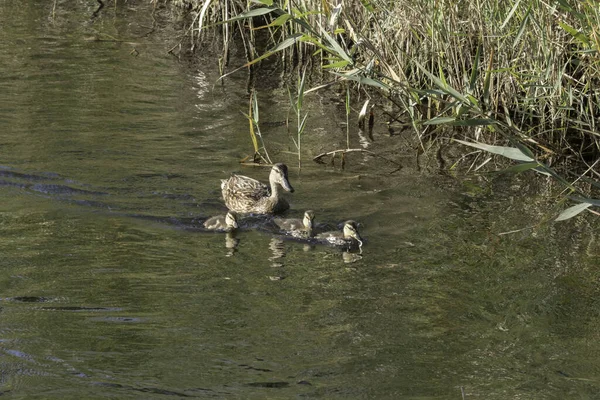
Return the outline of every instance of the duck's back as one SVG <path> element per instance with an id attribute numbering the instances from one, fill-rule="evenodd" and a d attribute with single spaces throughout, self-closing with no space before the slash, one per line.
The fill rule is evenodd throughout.
<path id="1" fill-rule="evenodd" d="M 222 180 L 221 186 L 222 190 L 222 195 L 226 205 L 231 210 L 242 212 L 252 212 L 252 208 L 259 200 L 270 196 L 271 192 L 269 187 L 259 181 L 249 177 L 234 174 L 228 180 Z"/>
<path id="2" fill-rule="evenodd" d="M 230 178 L 222 181 L 222 189 L 225 190 L 225 189 L 234 191 L 240 193 L 251 195 L 261 195 L 261 197 L 270 195 L 270 188 L 265 184 L 255 179 L 246 176 L 233 174 Z"/>

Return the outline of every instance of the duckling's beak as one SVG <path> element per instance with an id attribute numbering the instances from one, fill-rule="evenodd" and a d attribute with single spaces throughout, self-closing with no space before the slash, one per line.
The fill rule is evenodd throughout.
<path id="1" fill-rule="evenodd" d="M 232 227 L 230 228 L 237 229 L 238 227 L 237 217 L 236 219 L 232 214 L 228 214 L 226 217 L 226 224 L 230 225 Z"/>

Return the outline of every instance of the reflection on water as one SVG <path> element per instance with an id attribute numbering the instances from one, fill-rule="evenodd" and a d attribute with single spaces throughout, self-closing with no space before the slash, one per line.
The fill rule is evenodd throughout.
<path id="1" fill-rule="evenodd" d="M 225 235 L 225 246 L 228 251 L 227 251 L 226 255 L 229 257 L 233 256 L 239 243 L 239 239 L 237 238 L 236 237 L 236 232 L 226 232 Z"/>
<path id="2" fill-rule="evenodd" d="M 208 233 L 201 224 L 210 216 L 224 213 L 218 182 L 234 171 L 260 178 L 265 172 L 243 167 L 237 161 L 252 152 L 245 117 L 248 102 L 244 72 L 219 83 L 216 62 L 207 49 L 192 63 L 166 53 L 181 32 L 169 29 L 167 9 L 140 2 L 114 2 L 90 19 L 98 4 L 88 2 L 46 2 L 0 3 L 0 149 L 2 156 L 0 171 L 0 319 L 0 393 L 19 398 L 162 398 L 166 396 L 229 398 L 533 398 L 594 398 L 600 389 L 596 379 L 600 298 L 596 223 L 582 218 L 559 225 L 538 225 L 552 201 L 538 195 L 544 190 L 524 177 L 498 176 L 491 184 L 420 175 L 410 165 L 397 172 L 387 161 L 358 152 L 346 154 L 345 171 L 307 162 L 311 155 L 346 147 L 345 106 L 335 94 L 312 94 L 303 145 L 308 155 L 301 172 L 289 167 L 295 189 L 288 217 L 301 218 L 303 210 L 314 209 L 323 230 L 337 229 L 347 219 L 359 220 L 366 242 L 362 252 L 348 252 L 300 238 L 281 237 L 264 218 L 244 218 L 237 233 Z M 368 146 L 369 150 L 393 159 L 407 151 L 403 133 L 388 134 L 384 125 L 367 132 L 351 130 L 351 147 Z M 287 90 L 270 74 L 258 97 L 265 123 L 286 119 Z M 285 126 L 265 126 L 261 129 L 272 158 L 295 166 L 294 149 Z M 527 225 L 537 228 L 502 236 Z"/>
<path id="3" fill-rule="evenodd" d="M 269 258 L 269 261 L 271 261 L 271 267 L 276 268 L 284 267 L 283 260 L 282 260 L 285 256 L 285 245 L 283 240 L 276 237 L 270 238 L 269 247 L 272 254 Z"/>
<path id="4" fill-rule="evenodd" d="M 352 263 L 356 262 L 362 259 L 362 248 L 360 253 L 352 253 L 348 251 L 346 251 L 342 252 L 342 257 L 345 263 L 349 264 Z"/>

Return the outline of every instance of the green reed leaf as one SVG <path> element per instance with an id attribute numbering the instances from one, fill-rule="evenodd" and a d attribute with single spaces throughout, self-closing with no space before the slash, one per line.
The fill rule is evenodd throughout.
<path id="1" fill-rule="evenodd" d="M 513 160 L 530 162 L 534 160 L 530 157 L 524 154 L 520 149 L 512 147 L 500 146 L 488 145 L 483 143 L 475 142 L 469 142 L 457 139 L 453 139 L 462 144 L 472 147 L 487 151 L 488 152 L 506 157 Z"/>
<path id="2" fill-rule="evenodd" d="M 343 68 L 349 65 L 349 64 L 346 60 L 342 60 L 340 61 L 335 62 L 328 64 L 326 64 L 322 66 L 323 69 L 338 68 Z"/>
<path id="3" fill-rule="evenodd" d="M 258 8 L 247 11 L 237 15 L 234 17 L 225 21 L 222 23 L 226 23 L 235 21 L 254 17 L 268 14 L 276 10 L 278 8 L 272 7 L 264 7 L 262 8 Z"/>
<path id="4" fill-rule="evenodd" d="M 328 43 L 331 47 L 328 47 L 328 51 L 331 53 L 337 54 L 338 56 L 346 61 L 350 64 L 354 63 L 352 59 L 348 54 L 339 44 L 335 39 L 333 39 L 329 33 L 320 27 L 322 36 L 326 39 Z"/>
<path id="5" fill-rule="evenodd" d="M 563 210 L 555 220 L 556 221 L 563 221 L 574 217 L 584 211 L 592 205 L 593 204 L 587 203 L 581 203 Z"/>
<path id="6" fill-rule="evenodd" d="M 450 125 L 457 126 L 483 126 L 492 125 L 497 123 L 497 121 L 492 119 L 480 119 L 475 118 L 471 119 L 461 120 L 456 120 L 450 123 Z"/>
<path id="7" fill-rule="evenodd" d="M 503 22 L 500 27 L 500 30 L 504 29 L 504 28 L 511 19 L 519 5 L 521 0 L 517 0 L 514 5 Z"/>
<path id="8" fill-rule="evenodd" d="M 505 173 L 516 173 L 516 174 L 524 172 L 539 167 L 539 163 L 534 161 L 535 162 L 529 162 L 521 163 L 514 165 L 511 166 L 503 170 L 502 170 L 498 172 Z"/>
<path id="9" fill-rule="evenodd" d="M 456 117 L 436 117 L 431 119 L 424 122 L 423 121 L 423 125 L 434 125 L 445 124 L 450 123 L 456 121 Z"/>
<path id="10" fill-rule="evenodd" d="M 568 33 L 575 39 L 577 40 L 587 47 L 590 47 L 590 42 L 587 36 L 565 22 L 563 21 L 559 21 L 559 26 Z"/>

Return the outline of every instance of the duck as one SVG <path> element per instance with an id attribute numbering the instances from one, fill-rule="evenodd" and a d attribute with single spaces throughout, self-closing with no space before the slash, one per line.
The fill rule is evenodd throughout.
<path id="1" fill-rule="evenodd" d="M 271 214 L 283 212 L 289 208 L 288 202 L 284 199 L 280 197 L 279 185 L 286 191 L 293 193 L 294 189 L 291 185 L 288 178 L 288 169 L 286 165 L 282 163 L 278 163 L 272 166 L 269 178 L 270 187 L 259 181 L 246 176 L 233 174 L 230 178 L 221 181 L 222 196 L 228 209 L 232 211 L 240 213 Z"/>
<path id="2" fill-rule="evenodd" d="M 312 236 L 314 213 L 312 210 L 306 210 L 304 214 L 303 219 L 292 219 L 276 218 L 272 221 L 282 230 L 285 231 L 293 236 Z"/>
<path id="3" fill-rule="evenodd" d="M 223 232 L 230 232 L 238 228 L 237 215 L 233 212 L 229 211 L 226 215 L 222 215 L 214 216 L 208 219 L 204 222 L 203 226 L 208 230 Z"/>
<path id="4" fill-rule="evenodd" d="M 350 249 L 358 247 L 362 250 L 363 240 L 358 231 L 358 224 L 352 220 L 344 221 L 342 232 L 338 231 L 333 231 L 321 233 L 315 236 L 317 239 L 337 247 L 343 247 L 349 250 Z"/>

